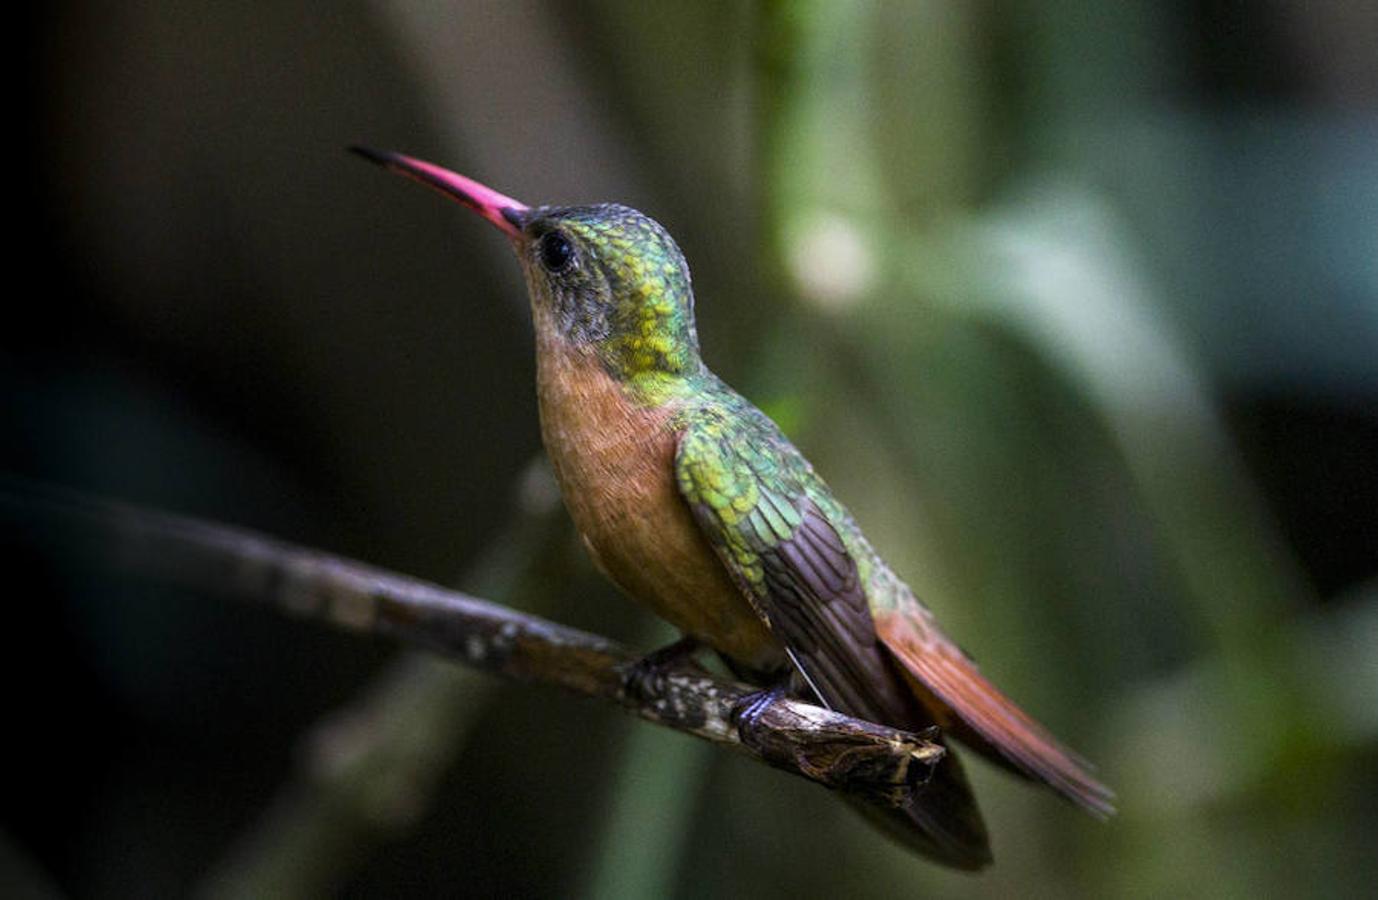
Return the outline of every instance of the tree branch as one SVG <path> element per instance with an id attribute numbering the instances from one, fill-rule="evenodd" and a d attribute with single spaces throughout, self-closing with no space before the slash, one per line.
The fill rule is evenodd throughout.
<path id="1" fill-rule="evenodd" d="M 638 654 L 605 639 L 416 579 L 232 527 L 32 485 L 0 481 L 0 520 L 42 549 L 74 548 L 79 555 L 144 577 L 276 607 L 297 616 L 324 621 L 354 632 L 387 636 L 513 680 L 551 685 L 614 703 L 648 721 L 694 735 L 821 784 L 891 806 L 913 802 L 944 750 L 929 734 L 918 735 L 847 717 L 803 702 L 785 698 L 767 706 L 749 729 L 739 731 L 733 713 L 759 689 L 714 677 L 691 661 L 656 669 L 656 678 L 636 678 Z"/>

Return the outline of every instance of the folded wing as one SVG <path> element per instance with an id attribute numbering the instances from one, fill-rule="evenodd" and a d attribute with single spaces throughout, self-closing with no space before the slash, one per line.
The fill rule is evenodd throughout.
<path id="1" fill-rule="evenodd" d="M 857 565 L 826 515 L 808 496 L 792 461 L 767 441 L 745 442 L 708 422 L 689 426 L 680 436 L 675 464 L 680 491 L 725 567 L 761 617 L 783 643 L 793 664 L 826 706 L 856 717 L 913 730 L 932 724 L 879 641 Z M 977 869 L 990 862 L 989 837 L 957 758 L 950 753 L 938 766 L 917 802 L 902 810 L 861 810 L 891 835 L 939 861 L 962 868 Z"/>

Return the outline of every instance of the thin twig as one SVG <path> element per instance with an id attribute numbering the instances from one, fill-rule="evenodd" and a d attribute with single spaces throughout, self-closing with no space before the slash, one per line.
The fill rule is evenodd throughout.
<path id="1" fill-rule="evenodd" d="M 269 897 L 333 896 L 382 845 L 411 829 L 429 810 L 437 784 L 478 731 L 476 727 L 493 700 L 500 683 L 428 652 L 405 652 L 345 706 L 313 723 L 300 740 L 294 771 L 260 815 L 204 875 L 194 895 L 209 900 Z M 463 581 L 505 603 L 521 595 L 527 603 L 544 604 L 554 587 L 551 578 L 531 578 L 551 558 L 550 547 L 567 536 L 559 525 L 560 504 L 553 478 L 544 462 L 532 462 L 514 493 L 509 523 L 497 532 Z"/>
<path id="2" fill-rule="evenodd" d="M 918 735 L 858 720 L 788 698 L 768 704 L 747 730 L 737 728 L 736 713 L 759 689 L 716 678 L 692 662 L 669 664 L 649 678 L 635 666 L 641 657 L 611 641 L 420 580 L 236 528 L 124 504 L 26 485 L 0 482 L 0 519 L 40 546 L 73 548 L 81 555 L 145 577 L 271 605 L 294 615 L 328 622 L 351 631 L 389 637 L 514 680 L 555 685 L 583 695 L 611 701 L 646 720 L 735 749 L 772 766 L 888 806 L 912 803 L 944 750 L 927 735 Z"/>

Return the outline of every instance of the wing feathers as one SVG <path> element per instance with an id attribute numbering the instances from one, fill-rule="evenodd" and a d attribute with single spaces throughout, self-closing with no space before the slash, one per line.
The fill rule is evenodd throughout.
<path id="1" fill-rule="evenodd" d="M 861 575 L 841 536 L 799 479 L 809 473 L 807 466 L 779 436 L 756 435 L 749 441 L 710 418 L 681 432 L 676 458 L 677 483 L 695 518 L 736 583 L 786 649 L 788 658 L 825 705 L 854 716 L 899 727 L 919 729 L 933 720 L 907 685 L 879 640 Z M 939 764 L 921 798 L 904 810 L 863 809 L 866 815 L 902 842 L 945 863 L 969 870 L 990 862 L 989 842 L 977 806 L 955 755 Z"/>

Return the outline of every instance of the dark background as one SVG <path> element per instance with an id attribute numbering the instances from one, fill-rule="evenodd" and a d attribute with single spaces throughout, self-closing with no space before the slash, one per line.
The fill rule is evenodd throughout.
<path id="1" fill-rule="evenodd" d="M 1177 2 L 584 3 L 369 4 L 52 4 L 20 21 L 21 103 L 11 176 L 10 282 L 0 356 L 0 467 L 8 473 L 238 524 L 446 583 L 517 581 L 508 602 L 649 648 L 667 636 L 589 573 L 567 533 L 541 539 L 534 561 L 476 562 L 506 531 L 528 462 L 538 453 L 531 342 L 519 275 L 502 240 L 470 215 L 343 153 L 354 142 L 399 149 L 472 175 L 530 203 L 620 200 L 653 214 L 675 234 L 693 266 L 706 359 L 793 434 L 887 556 L 998 683 L 1094 761 L 1120 794 L 1122 815 L 1105 825 L 983 766 L 976 772 L 999 863 L 979 878 L 947 874 L 892 849 L 822 791 L 552 691 L 463 680 L 442 741 L 453 758 L 397 818 L 312 852 L 295 890 L 368 895 L 1128 895 L 1359 894 L 1378 874 L 1378 114 L 1378 13 L 1365 4 Z M 315 723 L 361 696 L 396 648 L 188 592 L 158 588 L 5 540 L 10 621 L 3 676 L 8 741 L 0 879 L 17 890 L 117 897 L 242 890 L 281 787 L 309 771 Z"/>

